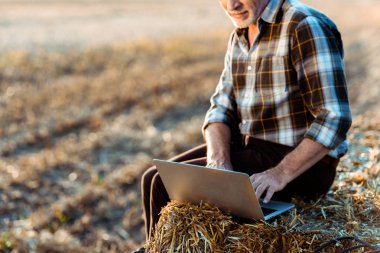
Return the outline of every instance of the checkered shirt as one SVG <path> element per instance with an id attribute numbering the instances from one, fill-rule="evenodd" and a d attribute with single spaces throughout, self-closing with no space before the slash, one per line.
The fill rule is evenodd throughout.
<path id="1" fill-rule="evenodd" d="M 347 132 L 351 124 L 351 115 L 349 106 L 343 58 L 343 47 L 340 34 L 335 25 L 327 16 L 305 5 L 293 0 L 270 0 L 257 23 L 259 32 L 250 48 L 246 38 L 247 29 L 235 29 L 231 35 L 225 59 L 225 65 L 215 92 L 211 98 L 211 106 L 206 114 L 203 130 L 211 123 L 222 122 L 229 125 L 231 129 L 240 129 L 240 134 L 290 146 L 295 146 L 305 138 L 311 139 L 330 149 L 329 155 L 333 157 L 340 157 L 346 153 L 348 144 L 347 139 Z"/>

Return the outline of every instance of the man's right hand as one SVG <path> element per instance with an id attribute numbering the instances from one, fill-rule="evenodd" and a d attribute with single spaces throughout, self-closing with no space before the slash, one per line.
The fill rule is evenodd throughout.
<path id="1" fill-rule="evenodd" d="M 211 123 L 205 130 L 204 135 L 207 145 L 207 167 L 215 168 L 220 169 L 233 170 L 232 165 L 230 159 L 230 145 L 231 137 L 230 128 L 226 124 L 222 123 Z"/>

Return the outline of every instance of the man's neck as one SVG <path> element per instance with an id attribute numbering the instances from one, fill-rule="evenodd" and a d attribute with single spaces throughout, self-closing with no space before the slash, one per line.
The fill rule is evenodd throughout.
<path id="1" fill-rule="evenodd" d="M 255 24 L 250 24 L 252 25 L 248 26 L 248 39 L 249 47 L 252 47 L 254 41 L 259 31 L 257 25 Z"/>
<path id="2" fill-rule="evenodd" d="M 252 24 L 248 26 L 248 37 L 249 47 L 252 47 L 253 44 L 255 39 L 259 32 L 258 25 L 257 27 L 258 21 L 259 20 L 255 20 Z M 260 11 L 259 12 L 258 19 L 259 19 L 269 2 L 271 0 L 264 0 L 266 1 L 261 1 L 261 5 L 258 7 Z"/>

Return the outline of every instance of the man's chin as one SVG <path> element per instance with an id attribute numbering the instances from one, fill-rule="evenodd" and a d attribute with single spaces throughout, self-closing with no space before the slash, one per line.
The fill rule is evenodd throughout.
<path id="1" fill-rule="evenodd" d="M 237 28 L 238 28 L 242 29 L 247 27 L 244 23 L 238 22 L 237 22 L 231 18 L 233 25 Z"/>
<path id="2" fill-rule="evenodd" d="M 249 25 L 236 25 L 237 28 L 242 29 L 248 28 Z"/>
<path id="3" fill-rule="evenodd" d="M 247 27 L 251 24 L 246 23 L 242 24 L 234 23 L 235 27 L 240 28 L 238 29 L 242 29 L 249 28 Z"/>
<path id="4" fill-rule="evenodd" d="M 243 21 L 237 21 L 232 18 L 231 18 L 233 23 L 235 27 L 242 29 L 247 28 L 252 24 L 255 22 L 251 20 Z"/>

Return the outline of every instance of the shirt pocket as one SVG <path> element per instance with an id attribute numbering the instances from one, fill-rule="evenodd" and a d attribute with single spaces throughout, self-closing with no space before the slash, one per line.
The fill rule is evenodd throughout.
<path id="1" fill-rule="evenodd" d="M 272 56 L 268 57 L 263 57 L 259 59 L 259 62 L 256 77 L 256 83 L 255 90 L 257 94 L 256 95 L 260 97 L 269 97 L 284 96 L 288 91 L 288 84 L 290 81 L 290 73 L 291 69 L 289 68 L 288 57 L 286 56 Z"/>

